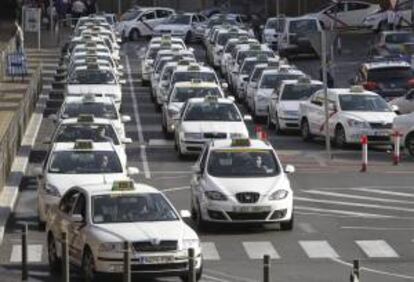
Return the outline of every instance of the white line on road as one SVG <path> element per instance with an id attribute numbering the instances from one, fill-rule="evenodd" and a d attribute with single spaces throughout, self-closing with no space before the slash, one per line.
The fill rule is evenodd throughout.
<path id="1" fill-rule="evenodd" d="M 174 142 L 172 140 L 160 139 L 150 139 L 148 145 L 151 146 L 166 146 L 171 147 L 169 146 L 173 147 L 174 146 Z"/>
<path id="2" fill-rule="evenodd" d="M 28 258 L 27 256 L 28 262 L 33 262 L 37 263 L 42 261 L 42 251 L 43 245 L 39 244 L 36 244 L 32 245 L 28 245 Z M 22 260 L 22 249 L 20 244 L 18 245 L 13 245 L 11 254 L 10 258 L 10 262 L 15 263 L 20 263 Z"/>
<path id="3" fill-rule="evenodd" d="M 385 191 L 380 189 L 364 188 L 352 188 L 352 190 L 379 194 L 393 196 L 398 196 L 405 197 L 414 198 L 414 190 L 413 188 L 413 193 L 395 192 L 393 191 Z"/>
<path id="4" fill-rule="evenodd" d="M 305 222 L 300 222 L 299 224 L 298 222 L 298 227 L 304 231 L 306 233 L 317 233 L 316 229 L 309 223 Z"/>
<path id="5" fill-rule="evenodd" d="M 220 260 L 220 256 L 214 242 L 201 242 L 201 247 L 204 261 L 205 260 Z"/>
<path id="6" fill-rule="evenodd" d="M 359 240 L 355 242 L 358 244 L 358 245 L 364 252 L 369 258 L 394 258 L 399 257 L 397 253 L 395 251 L 388 243 L 383 240 Z"/>
<path id="7" fill-rule="evenodd" d="M 138 140 L 141 145 L 140 146 L 140 152 L 143 164 L 145 178 L 150 179 L 151 177 L 151 173 L 149 167 L 146 151 L 146 147 L 147 146 L 143 145 L 145 141 L 143 135 L 141 121 L 139 115 L 137 100 L 135 96 L 136 95 L 134 86 L 132 82 L 131 71 L 131 69 L 129 61 L 128 56 L 125 56 L 126 60 L 126 65 L 128 73 L 129 86 L 131 91 L 131 96 L 133 101 L 133 105 L 134 115 L 136 123 L 136 127 L 138 134 Z"/>
<path id="8" fill-rule="evenodd" d="M 181 187 L 176 187 L 168 188 L 161 191 L 163 192 L 172 192 L 186 190 L 190 189 L 190 186 L 183 186 Z"/>
<path id="9" fill-rule="evenodd" d="M 280 257 L 276 250 L 274 248 L 271 242 L 264 241 L 258 242 L 243 242 L 243 246 L 247 254 L 250 259 L 263 259 L 264 254 L 265 255 L 270 255 L 271 260 L 272 259 L 279 259 Z"/>
<path id="10" fill-rule="evenodd" d="M 385 231 L 403 231 L 414 230 L 414 228 L 404 227 L 379 227 L 361 226 L 342 226 L 339 228 L 343 229 L 360 230 L 366 230 Z"/>
<path id="11" fill-rule="evenodd" d="M 336 252 L 330 245 L 327 241 L 299 241 L 300 245 L 308 256 L 310 258 L 336 258 L 340 256 L 336 253 Z"/>
<path id="12" fill-rule="evenodd" d="M 295 210 L 300 210 L 325 213 L 330 213 L 344 215 L 351 217 L 356 217 L 375 218 L 394 218 L 394 216 L 393 216 L 378 214 L 369 213 L 355 212 L 350 211 L 333 209 L 317 208 L 295 205 Z"/>
<path id="13" fill-rule="evenodd" d="M 245 277 L 241 277 L 237 276 L 222 272 L 215 270 L 209 269 L 205 269 L 206 274 L 207 273 L 216 275 L 224 277 L 228 279 L 230 279 L 234 280 L 238 282 L 257 282 L 257 280 L 253 280 Z M 224 281 L 226 280 L 221 280 Z"/>

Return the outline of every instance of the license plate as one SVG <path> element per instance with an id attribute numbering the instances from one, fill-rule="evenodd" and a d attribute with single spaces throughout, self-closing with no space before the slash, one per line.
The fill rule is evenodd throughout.
<path id="1" fill-rule="evenodd" d="M 140 256 L 142 257 L 138 257 L 139 261 L 139 263 L 144 264 L 164 264 L 174 262 L 174 257 L 172 256 L 152 256 L 144 257 Z"/>
<path id="2" fill-rule="evenodd" d="M 270 211 L 270 207 L 268 206 L 237 206 L 233 207 L 233 209 L 234 212 L 248 213 L 261 212 Z"/>
<path id="3" fill-rule="evenodd" d="M 375 134 L 373 135 L 378 136 L 388 136 L 391 134 L 388 132 L 384 132 L 378 131 L 373 133 Z"/>

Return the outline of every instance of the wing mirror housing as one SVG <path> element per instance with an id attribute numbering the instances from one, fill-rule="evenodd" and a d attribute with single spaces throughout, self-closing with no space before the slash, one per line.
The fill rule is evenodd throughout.
<path id="1" fill-rule="evenodd" d="M 284 173 L 290 174 L 295 172 L 295 167 L 293 165 L 288 164 L 288 166 L 287 164 L 284 171 L 286 172 Z"/>

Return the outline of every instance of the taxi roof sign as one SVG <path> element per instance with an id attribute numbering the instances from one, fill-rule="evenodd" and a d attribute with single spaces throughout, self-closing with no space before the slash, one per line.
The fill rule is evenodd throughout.
<path id="1" fill-rule="evenodd" d="M 192 78 L 191 83 L 197 84 L 202 83 L 202 80 L 200 79 L 193 79 Z"/>
<path id="2" fill-rule="evenodd" d="M 121 181 L 114 181 L 112 187 L 112 191 L 114 192 L 129 191 L 133 191 L 134 189 L 134 182 L 130 180 L 125 180 Z"/>
<path id="3" fill-rule="evenodd" d="M 188 68 L 188 70 L 194 71 L 198 71 L 200 70 L 200 66 L 197 64 L 190 64 Z"/>
<path id="4" fill-rule="evenodd" d="M 210 95 L 206 95 L 204 99 L 205 102 L 212 103 L 217 103 L 218 101 L 218 96 L 213 95 L 209 94 Z"/>
<path id="5" fill-rule="evenodd" d="M 365 91 L 363 87 L 360 85 L 354 85 L 350 87 L 350 92 L 355 93 L 363 93 Z"/>
<path id="6" fill-rule="evenodd" d="M 81 150 L 91 150 L 93 147 L 93 141 L 89 140 L 76 140 L 74 147 L 74 149 Z"/>
<path id="7" fill-rule="evenodd" d="M 77 121 L 80 122 L 94 122 L 94 115 L 86 114 L 80 114 L 78 117 Z"/>
<path id="8" fill-rule="evenodd" d="M 190 62 L 187 60 L 180 60 L 178 63 L 179 66 L 186 66 L 190 65 Z"/>
<path id="9" fill-rule="evenodd" d="M 95 100 L 95 95 L 93 94 L 87 93 L 89 94 L 85 94 L 83 97 L 82 101 L 87 103 L 88 102 L 94 102 Z"/>
<path id="10" fill-rule="evenodd" d="M 161 36 L 161 40 L 171 40 L 171 38 L 172 38 L 170 34 L 165 34 Z"/>
<path id="11" fill-rule="evenodd" d="M 311 83 L 311 79 L 309 77 L 305 76 L 298 78 L 298 83 L 303 84 L 309 84 Z"/>
<path id="12" fill-rule="evenodd" d="M 231 143 L 231 147 L 241 147 L 250 146 L 250 144 L 251 144 L 249 139 L 241 138 L 239 139 L 233 139 Z"/>
<path id="13" fill-rule="evenodd" d="M 261 48 L 260 44 L 259 44 L 254 43 L 250 44 L 249 48 L 251 49 L 249 50 L 260 50 Z"/>

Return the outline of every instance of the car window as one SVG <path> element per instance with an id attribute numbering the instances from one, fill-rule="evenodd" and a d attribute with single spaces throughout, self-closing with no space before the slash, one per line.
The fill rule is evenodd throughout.
<path id="1" fill-rule="evenodd" d="M 348 8 L 347 6 L 347 11 L 352 11 L 366 9 L 370 6 L 368 4 L 360 3 L 349 3 L 347 4 Z"/>
<path id="2" fill-rule="evenodd" d="M 86 214 L 86 199 L 84 194 L 80 193 L 78 197 L 74 208 L 72 214 L 79 215 L 81 215 L 85 220 Z"/>
<path id="3" fill-rule="evenodd" d="M 214 103 L 204 102 L 202 103 L 194 103 L 190 104 L 186 112 L 184 119 L 186 121 L 213 121 L 238 122 L 242 121 L 242 117 L 234 104 L 224 103 Z"/>
<path id="4" fill-rule="evenodd" d="M 194 15 L 192 17 L 192 23 L 200 22 L 199 21 L 199 20 L 198 16 Z"/>
<path id="5" fill-rule="evenodd" d="M 199 20 L 200 22 L 204 22 L 208 19 L 202 15 L 198 15 Z"/>
<path id="6" fill-rule="evenodd" d="M 78 123 L 74 124 L 65 124 L 60 126 L 57 132 L 53 141 L 56 142 L 76 142 L 76 140 L 91 140 L 94 142 L 110 142 L 115 145 L 119 145 L 120 143 L 114 129 L 112 125 L 108 124 L 95 124 Z"/>
<path id="7" fill-rule="evenodd" d="M 199 162 L 200 166 L 201 173 L 202 172 L 203 172 L 205 168 L 207 156 L 209 151 L 209 147 L 210 146 L 206 145 L 202 154 Z"/>
<path id="8" fill-rule="evenodd" d="M 79 194 L 79 191 L 75 190 L 72 191 L 67 193 L 62 199 L 59 206 L 59 210 L 64 213 L 69 214 L 72 210 L 77 198 Z"/>
<path id="9" fill-rule="evenodd" d="M 166 18 L 170 16 L 171 14 L 171 12 L 167 10 L 157 10 L 156 12 L 157 18 Z"/>
<path id="10" fill-rule="evenodd" d="M 155 13 L 153 12 L 148 12 L 144 14 L 141 18 L 143 20 L 150 20 L 155 19 Z"/>
<path id="11" fill-rule="evenodd" d="M 311 101 L 311 103 L 318 106 L 322 106 L 323 104 L 323 93 L 319 92 L 312 96 Z"/>

